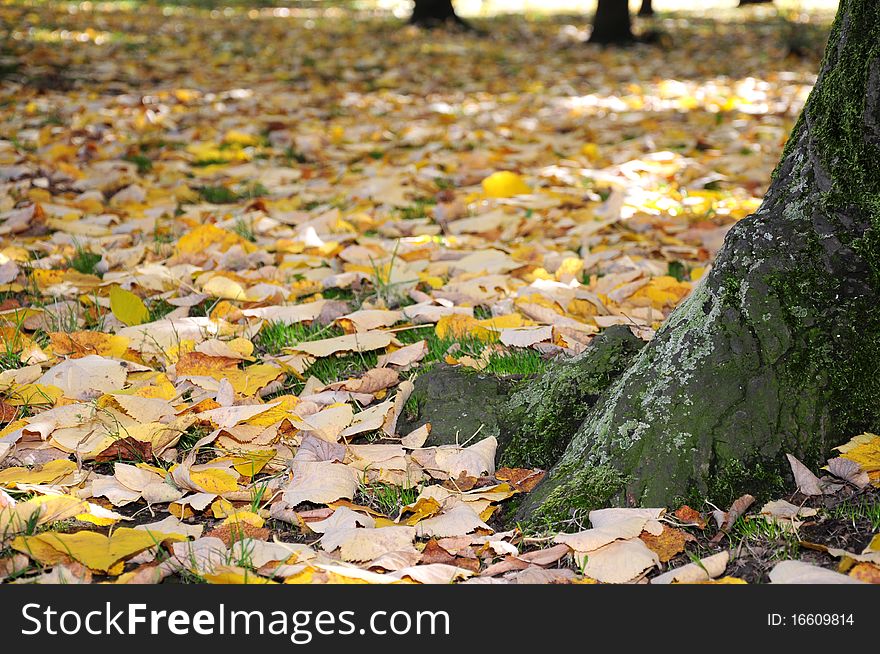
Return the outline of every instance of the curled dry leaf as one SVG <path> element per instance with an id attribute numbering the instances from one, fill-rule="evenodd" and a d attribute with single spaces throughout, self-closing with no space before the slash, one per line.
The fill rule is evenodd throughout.
<path id="1" fill-rule="evenodd" d="M 717 520 L 720 516 L 719 532 L 711 539 L 710 543 L 718 543 L 731 528 L 739 517 L 743 515 L 748 508 L 754 503 L 755 499 L 752 495 L 746 494 L 734 501 L 727 513 L 716 517 Z"/>
<path id="2" fill-rule="evenodd" d="M 828 469 L 831 474 L 853 485 L 860 490 L 866 487 L 870 484 L 870 478 L 868 474 L 857 462 L 847 458 L 841 457 L 836 457 L 828 461 Z"/>
<path id="3" fill-rule="evenodd" d="M 837 572 L 801 561 L 789 560 L 778 562 L 769 573 L 770 584 L 849 584 L 864 583 L 859 580 Z"/>
<path id="4" fill-rule="evenodd" d="M 729 552 L 725 551 L 700 559 L 699 563 L 694 562 L 666 572 L 651 579 L 650 583 L 655 584 L 688 583 L 697 583 L 721 576 L 727 567 L 730 557 Z"/>
<path id="5" fill-rule="evenodd" d="M 805 495 L 821 495 L 824 493 L 820 481 L 817 476 L 810 471 L 807 467 L 791 454 L 785 454 L 791 467 L 798 490 Z"/>
<path id="6" fill-rule="evenodd" d="M 428 352 L 428 346 L 426 340 L 422 340 L 417 342 L 403 347 L 388 354 L 381 355 L 378 359 L 378 367 L 392 366 L 403 370 L 407 370 L 426 356 Z"/>

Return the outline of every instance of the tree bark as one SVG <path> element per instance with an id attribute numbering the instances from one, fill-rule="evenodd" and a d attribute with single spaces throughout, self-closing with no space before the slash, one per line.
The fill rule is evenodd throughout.
<path id="1" fill-rule="evenodd" d="M 579 512 L 613 504 L 674 506 L 677 501 L 713 501 L 720 506 L 745 492 L 769 497 L 791 487 L 784 453 L 791 453 L 812 466 L 820 465 L 831 449 L 858 432 L 880 428 L 880 83 L 880 4 L 874 0 L 842 0 L 831 32 L 817 82 L 792 133 L 760 209 L 731 228 L 713 267 L 620 377 L 599 398 L 548 475 L 519 509 L 518 518 L 559 522 Z"/>
<path id="2" fill-rule="evenodd" d="M 654 15 L 654 12 L 652 4 L 652 0 L 642 0 L 639 11 L 638 12 L 638 16 L 645 17 L 649 17 Z"/>
<path id="3" fill-rule="evenodd" d="M 621 44 L 630 43 L 635 40 L 631 28 L 631 18 L 628 4 L 628 0 L 599 0 L 594 18 L 592 31 L 589 39 L 589 43 L 606 44 Z"/>
<path id="4" fill-rule="evenodd" d="M 454 25 L 462 28 L 469 29 L 470 25 L 456 14 L 451 0 L 415 0 L 413 11 L 408 23 L 421 27 L 431 29 L 439 27 Z"/>

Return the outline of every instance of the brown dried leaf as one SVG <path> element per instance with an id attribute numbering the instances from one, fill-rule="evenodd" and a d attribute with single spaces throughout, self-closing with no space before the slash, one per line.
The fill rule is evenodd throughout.
<path id="1" fill-rule="evenodd" d="M 506 481 L 519 490 L 525 492 L 529 492 L 546 476 L 546 471 L 538 469 L 508 468 L 499 468 L 495 474 L 495 478 L 500 481 Z"/>
<path id="2" fill-rule="evenodd" d="M 152 442 L 143 442 L 130 437 L 126 437 L 115 441 L 108 447 L 94 457 L 96 462 L 118 461 L 120 460 L 129 461 L 150 461 L 153 457 Z"/>
<path id="3" fill-rule="evenodd" d="M 657 553 L 662 563 L 669 561 L 678 554 L 684 551 L 686 543 L 688 539 L 686 534 L 680 530 L 663 525 L 663 530 L 659 537 L 648 532 L 644 532 L 639 536 L 651 550 Z"/>
<path id="4" fill-rule="evenodd" d="M 674 512 L 674 516 L 683 523 L 687 525 L 695 525 L 701 529 L 705 529 L 707 525 L 706 520 L 701 513 L 687 505 L 683 505 Z"/>
<path id="5" fill-rule="evenodd" d="M 244 522 L 237 522 L 222 525 L 205 534 L 205 537 L 211 537 L 220 539 L 227 547 L 231 547 L 234 542 L 248 538 L 265 541 L 271 536 L 271 531 L 267 527 L 259 528 Z"/>

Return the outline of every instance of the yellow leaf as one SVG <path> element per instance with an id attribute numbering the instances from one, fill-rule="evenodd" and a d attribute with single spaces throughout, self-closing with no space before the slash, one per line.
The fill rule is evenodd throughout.
<path id="1" fill-rule="evenodd" d="M 0 538 L 4 538 L 25 532 L 40 525 L 76 516 L 89 508 L 88 502 L 69 495 L 48 495 L 38 497 L 10 506 L 0 509 Z"/>
<path id="2" fill-rule="evenodd" d="M 260 144 L 260 139 L 258 136 L 235 130 L 228 130 L 224 136 L 223 141 L 230 144 L 235 144 L 243 146 L 251 146 Z"/>
<path id="3" fill-rule="evenodd" d="M 232 472 L 219 468 L 208 468 L 208 469 L 196 471 L 190 471 L 190 478 L 193 484 L 200 488 L 204 492 L 218 494 L 236 491 L 238 489 L 237 478 Z"/>
<path id="4" fill-rule="evenodd" d="M 250 525 L 255 527 L 260 528 L 265 524 L 265 520 L 257 514 L 250 511 L 239 510 L 234 512 L 225 519 L 222 524 L 224 525 L 231 524 L 237 525 L 242 523 Z"/>
<path id="5" fill-rule="evenodd" d="M 236 393 L 239 393 L 245 396 L 252 396 L 268 384 L 284 374 L 283 370 L 275 366 L 268 364 L 256 364 L 248 367 L 242 370 L 235 370 L 228 372 L 225 376 L 229 381 Z"/>
<path id="6" fill-rule="evenodd" d="M 739 585 L 749 583 L 744 580 L 736 577 L 730 576 L 726 576 L 716 579 L 698 582 L 695 583 L 706 585 Z"/>
<path id="7" fill-rule="evenodd" d="M 210 504 L 213 517 L 217 519 L 224 518 L 234 514 L 236 510 L 235 506 L 227 500 L 223 498 L 219 498 Z"/>
<path id="8" fill-rule="evenodd" d="M 680 282 L 671 276 L 666 275 L 653 278 L 649 283 L 630 296 L 630 301 L 647 300 L 655 309 L 671 308 L 678 304 L 682 298 L 690 292 L 691 284 L 687 282 Z"/>
<path id="9" fill-rule="evenodd" d="M 227 277 L 219 275 L 215 275 L 202 285 L 201 291 L 214 297 L 230 300 L 247 300 L 247 295 L 245 289 L 237 282 Z"/>
<path id="10" fill-rule="evenodd" d="M 177 244 L 177 250 L 182 253 L 194 254 L 202 252 L 212 245 L 218 245 L 221 251 L 226 251 L 235 244 L 243 245 L 247 242 L 238 235 L 211 224 L 205 224 L 197 227 L 180 238 Z"/>
<path id="11" fill-rule="evenodd" d="M 493 331 L 485 328 L 481 322 L 473 317 L 462 314 L 450 314 L 441 317 L 436 324 L 435 328 L 435 332 L 438 337 L 442 339 L 460 340 L 470 338 L 474 338 L 486 342 L 497 340 L 497 334 Z"/>
<path id="12" fill-rule="evenodd" d="M 250 425 L 267 427 L 286 419 L 290 420 L 299 418 L 291 413 L 299 402 L 299 398 L 292 395 L 285 395 L 274 398 L 273 403 L 278 402 L 279 404 L 263 412 L 245 420 L 244 422 Z M 252 452 L 244 456 L 251 457 L 258 453 Z M 239 470 L 243 474 L 253 476 L 251 473 Z M 255 460 L 251 458 L 244 459 L 249 462 Z M 262 455 L 263 451 L 258 454 Z"/>
<path id="13" fill-rule="evenodd" d="M 442 507 L 436 499 L 432 498 L 421 498 L 416 503 L 403 507 L 401 513 L 412 513 L 402 523 L 406 525 L 413 526 L 422 520 L 429 518 L 439 513 Z"/>
<path id="14" fill-rule="evenodd" d="M 12 406 L 39 405 L 47 405 L 55 404 L 64 393 L 62 389 L 53 385 L 32 383 L 34 384 L 24 384 L 14 387 L 7 392 L 6 403 Z"/>
<path id="15" fill-rule="evenodd" d="M 0 485 L 10 488 L 15 488 L 17 484 L 53 484 L 77 470 L 76 463 L 67 459 L 57 459 L 40 466 L 36 466 L 30 469 L 22 467 L 11 467 L 0 471 Z"/>
<path id="16" fill-rule="evenodd" d="M 254 585 L 254 584 L 269 585 L 278 584 L 276 582 L 258 575 L 254 572 L 237 566 L 218 566 L 211 572 L 203 575 L 204 579 L 210 583 L 217 584 Z"/>
<path id="17" fill-rule="evenodd" d="M 867 471 L 880 468 L 880 436 L 867 432 L 853 438 L 845 444 L 835 448 L 841 452 L 841 456 L 857 462 Z"/>
<path id="18" fill-rule="evenodd" d="M 499 171 L 490 175 L 482 181 L 483 190 L 486 196 L 492 198 L 506 198 L 518 195 L 527 194 L 531 194 L 531 189 L 520 175 L 509 171 Z"/>
<path id="19" fill-rule="evenodd" d="M 12 543 L 13 548 L 34 558 L 45 565 L 52 565 L 54 557 L 46 548 L 53 550 L 58 554 L 67 555 L 95 571 L 110 572 L 115 569 L 122 569 L 116 565 L 127 557 L 166 541 L 186 541 L 188 536 L 179 534 L 155 532 L 126 528 L 118 528 L 110 537 L 91 531 L 81 531 L 69 534 L 49 532 L 33 536 L 18 536 Z M 41 555 L 49 559 L 44 561 Z"/>
<path id="20" fill-rule="evenodd" d="M 49 334 L 52 349 L 58 356 L 70 356 L 74 357 L 95 354 L 106 357 L 121 358 L 126 353 L 130 339 L 124 336 L 115 335 L 92 331 L 79 331 L 70 333 L 54 332 Z"/>
<path id="21" fill-rule="evenodd" d="M 845 444 L 836 448 L 841 452 L 841 456 L 856 462 L 869 476 L 871 483 L 876 487 L 880 487 L 880 436 L 866 432 L 853 438 Z"/>
<path id="22" fill-rule="evenodd" d="M 477 321 L 479 326 L 498 331 L 509 328 L 517 328 L 532 324 L 532 321 L 527 321 L 517 312 L 512 314 L 506 314 Z"/>
<path id="23" fill-rule="evenodd" d="M 149 311 L 143 302 L 137 295 L 118 286 L 113 286 L 110 291 L 110 304 L 113 315 L 122 322 L 128 326 L 133 326 L 142 324 L 149 319 Z"/>
<path id="24" fill-rule="evenodd" d="M 276 455 L 276 450 L 254 450 L 232 458 L 234 469 L 244 476 L 252 477 L 259 473 Z"/>

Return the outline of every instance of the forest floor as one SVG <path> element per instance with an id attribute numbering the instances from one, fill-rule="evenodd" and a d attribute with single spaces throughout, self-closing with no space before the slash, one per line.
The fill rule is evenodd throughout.
<path id="1" fill-rule="evenodd" d="M 440 441 L 427 425 L 399 433 L 413 407 L 414 376 L 441 365 L 528 380 L 558 359 L 578 354 L 606 327 L 624 324 L 645 341 L 709 268 L 728 227 L 757 208 L 781 149 L 814 81 L 830 15 L 799 16 L 794 24 L 758 10 L 716 17 L 672 13 L 636 27 L 661 29 L 660 45 L 601 50 L 584 44 L 584 19 L 502 17 L 476 22 L 485 34 L 423 33 L 387 17 L 355 17 L 341 10 L 204 10 L 181 6 L 10 2 L 0 6 L 0 418 L 0 580 L 30 582 L 392 583 L 639 582 L 684 565 L 658 581 L 782 582 L 830 575 L 831 581 L 880 580 L 880 453 L 877 436 L 855 434 L 822 480 L 795 465 L 792 496 L 776 502 L 595 511 L 561 535 L 501 524 L 505 503 L 536 486 L 544 471 L 496 467 L 496 439 L 477 430 Z"/>

